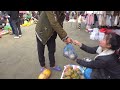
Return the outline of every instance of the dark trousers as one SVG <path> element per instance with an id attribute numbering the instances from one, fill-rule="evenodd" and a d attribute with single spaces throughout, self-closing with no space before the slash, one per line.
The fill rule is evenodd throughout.
<path id="1" fill-rule="evenodd" d="M 10 18 L 8 18 L 10 25 L 12 29 L 12 33 L 15 34 L 15 30 L 14 29 Z"/>
<path id="2" fill-rule="evenodd" d="M 23 13 L 19 13 L 20 19 L 20 25 L 24 24 L 24 22 Z"/>
<path id="3" fill-rule="evenodd" d="M 22 34 L 21 31 L 20 24 L 20 20 L 18 19 L 16 20 L 11 20 L 12 26 L 13 26 L 15 35 L 17 36 Z"/>
<path id="4" fill-rule="evenodd" d="M 48 48 L 48 54 L 50 63 L 50 67 L 54 67 L 55 65 L 55 58 L 54 54 L 56 50 L 56 46 L 55 37 L 51 37 L 47 42 L 46 44 Z M 37 41 L 37 45 L 38 55 L 39 61 L 41 66 L 44 67 L 45 65 L 45 59 L 44 55 L 45 45 L 44 46 L 40 40 L 39 40 L 37 36 L 36 35 Z"/>
<path id="5" fill-rule="evenodd" d="M 20 25 L 24 24 L 24 19 L 22 18 L 20 18 Z"/>

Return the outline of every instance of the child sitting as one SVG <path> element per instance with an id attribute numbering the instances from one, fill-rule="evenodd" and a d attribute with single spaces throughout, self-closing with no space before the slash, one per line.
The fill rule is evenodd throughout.
<path id="1" fill-rule="evenodd" d="M 91 79 L 120 79 L 120 59 L 119 61 L 120 53 L 120 36 L 116 34 L 112 34 L 108 33 L 110 34 L 105 35 L 104 39 L 99 42 L 99 46 L 94 47 L 90 47 L 85 45 L 81 43 L 76 40 L 73 41 L 74 44 L 79 46 L 80 48 L 81 49 L 87 52 L 93 54 L 97 54 L 95 53 L 99 54 L 93 59 L 95 60 L 88 59 L 84 59 L 84 60 L 76 58 L 75 61 L 82 66 L 89 68 L 93 69 L 92 70 L 91 74 L 90 75 Z M 117 54 L 116 52 L 117 50 Z"/>

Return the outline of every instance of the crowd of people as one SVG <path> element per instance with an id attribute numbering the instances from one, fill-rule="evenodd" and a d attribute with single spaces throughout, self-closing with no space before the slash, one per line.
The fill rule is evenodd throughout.
<path id="1" fill-rule="evenodd" d="M 29 22 L 31 20 L 37 21 L 38 19 L 38 12 L 36 11 L 0 11 L 0 39 L 2 37 L 2 33 L 6 31 L 7 29 L 7 33 L 11 33 L 9 34 L 14 35 L 14 38 L 20 38 L 22 36 L 21 27 L 25 22 L 25 21 Z"/>

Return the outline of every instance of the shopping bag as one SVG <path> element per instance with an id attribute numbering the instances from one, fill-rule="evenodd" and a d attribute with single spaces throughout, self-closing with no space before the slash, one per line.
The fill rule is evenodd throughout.
<path id="1" fill-rule="evenodd" d="M 76 59 L 77 57 L 77 55 L 74 48 L 72 44 L 67 44 L 64 48 L 63 52 L 63 56 L 64 56 L 69 59 L 72 60 Z"/>
<path id="2" fill-rule="evenodd" d="M 86 68 L 84 71 L 84 75 L 85 79 L 91 79 L 90 74 L 91 76 L 92 70 L 91 68 Z"/>

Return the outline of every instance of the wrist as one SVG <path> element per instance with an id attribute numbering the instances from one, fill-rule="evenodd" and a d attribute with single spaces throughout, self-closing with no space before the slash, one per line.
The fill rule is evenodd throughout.
<path id="1" fill-rule="evenodd" d="M 82 43 L 81 44 L 80 42 L 79 47 L 82 47 Z"/>
<path id="2" fill-rule="evenodd" d="M 67 35 L 66 37 L 62 39 L 64 41 L 68 39 L 69 37 Z"/>

